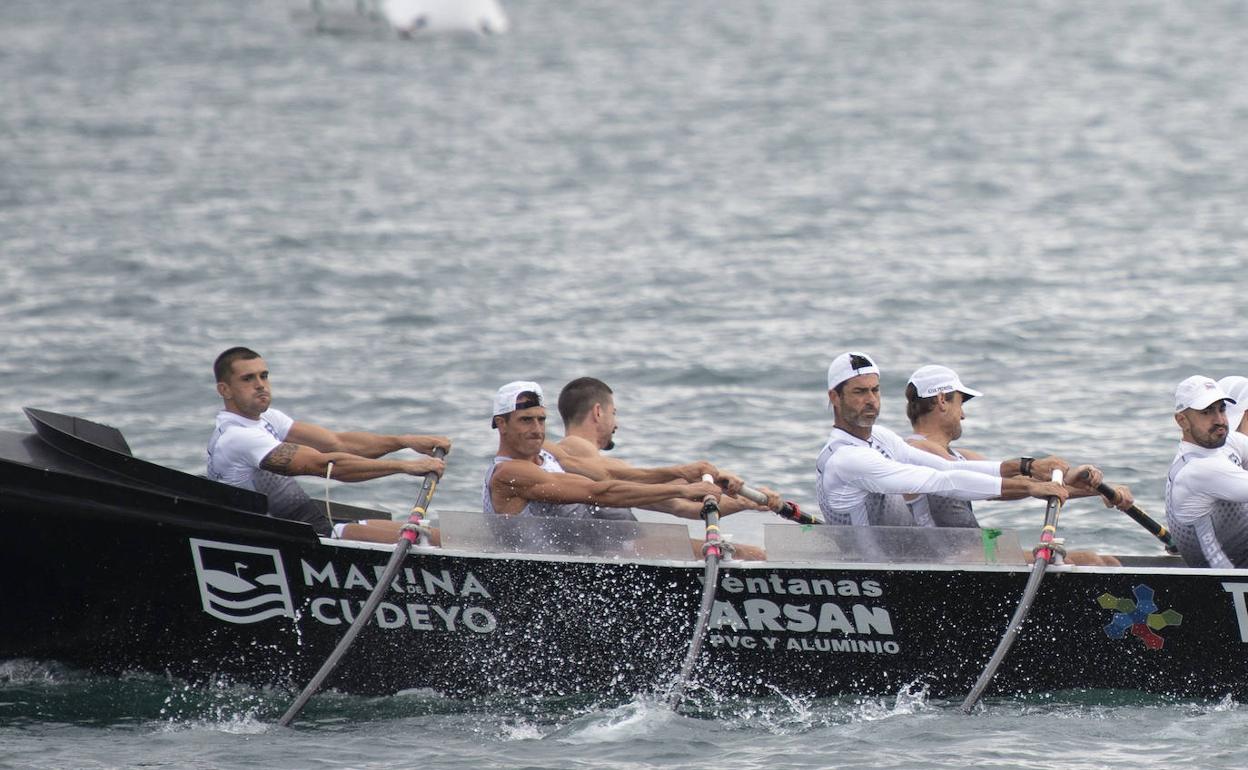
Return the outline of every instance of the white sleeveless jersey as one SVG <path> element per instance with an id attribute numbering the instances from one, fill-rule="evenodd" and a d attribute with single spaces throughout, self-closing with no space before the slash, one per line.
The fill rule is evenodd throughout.
<path id="1" fill-rule="evenodd" d="M 971 501 L 935 494 L 922 494 L 907 502 L 916 524 L 928 527 L 947 527 L 978 528 L 978 522 L 974 514 Z M 950 446 L 948 450 L 958 461 L 967 459 L 956 449 Z M 922 434 L 912 434 L 909 439 L 926 439 Z"/>
<path id="2" fill-rule="evenodd" d="M 525 505 L 519 513 L 510 515 L 573 518 L 593 518 L 592 506 L 580 503 L 556 503 L 533 501 L 526 501 Z M 491 483 L 494 473 L 502 463 L 515 459 L 510 457 L 500 455 L 493 458 L 493 462 L 486 472 L 483 489 L 483 511 L 488 514 L 497 514 L 492 502 Z M 540 453 L 541 465 L 542 470 L 552 473 L 564 473 L 565 471 L 552 454 L 543 449 Z"/>

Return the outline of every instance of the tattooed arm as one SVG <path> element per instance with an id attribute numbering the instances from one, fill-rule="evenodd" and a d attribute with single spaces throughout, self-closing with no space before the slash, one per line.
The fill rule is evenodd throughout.
<path id="1" fill-rule="evenodd" d="M 367 458 L 344 452 L 321 452 L 313 448 L 284 441 L 268 453 L 259 464 L 261 469 L 284 476 L 325 476 L 329 465 L 333 464 L 331 475 L 333 479 L 346 482 L 357 482 L 397 474 L 423 475 L 431 472 L 441 476 L 445 469 L 445 461 L 428 457 L 412 460 L 392 460 Z"/>
<path id="2" fill-rule="evenodd" d="M 443 436 L 413 434 L 389 435 L 358 431 L 338 432 L 310 423 L 295 421 L 286 437 L 293 442 L 311 447 L 323 452 L 346 452 L 368 458 L 377 458 L 407 447 L 423 454 L 430 454 L 438 447 L 449 453 L 452 440 Z"/>

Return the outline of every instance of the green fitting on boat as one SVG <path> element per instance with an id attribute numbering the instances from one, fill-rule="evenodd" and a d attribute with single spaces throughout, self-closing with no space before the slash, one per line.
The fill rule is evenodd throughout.
<path id="1" fill-rule="evenodd" d="M 986 528 L 981 530 L 985 559 L 986 563 L 996 563 L 997 539 L 1002 533 L 1002 530 L 993 528 Z"/>

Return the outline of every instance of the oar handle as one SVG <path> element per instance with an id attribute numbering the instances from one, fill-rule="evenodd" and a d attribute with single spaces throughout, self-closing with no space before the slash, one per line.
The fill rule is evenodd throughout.
<path id="1" fill-rule="evenodd" d="M 421 489 L 408 517 L 408 523 L 414 525 L 420 525 L 427 512 L 427 508 L 435 492 L 439 478 L 438 474 L 430 472 L 425 474 Z M 419 536 L 419 532 L 413 528 L 402 530 L 402 537 L 408 540 L 409 544 L 415 544 Z M 436 447 L 431 454 L 436 460 L 444 457 L 446 453 L 445 449 L 441 447 Z"/>
<path id="2" fill-rule="evenodd" d="M 1056 534 L 1057 523 L 1062 505 L 1061 499 L 1055 495 L 1048 499 L 1044 524 L 1036 552 L 1036 561 L 1053 562 L 1053 551 L 1051 546 Z M 1053 483 L 1063 484 L 1063 473 L 1061 469 L 1053 469 L 1051 479 Z"/>
<path id="3" fill-rule="evenodd" d="M 823 524 L 822 520 L 801 510 L 797 503 L 793 501 L 784 501 L 779 509 L 772 509 L 775 513 L 782 517 L 804 525 Z M 748 486 L 743 486 L 740 491 L 740 495 L 760 505 L 767 503 L 767 496 L 760 491 Z"/>
<path id="4" fill-rule="evenodd" d="M 702 506 L 701 515 L 705 523 L 705 541 L 706 557 L 708 562 L 713 558 L 717 560 L 722 557 L 722 551 L 720 545 L 721 539 L 719 531 L 719 510 L 716 498 L 709 494 L 704 497 Z M 714 484 L 714 478 L 709 474 L 703 474 L 702 479 L 705 483 Z"/>
<path id="5" fill-rule="evenodd" d="M 1171 554 L 1178 554 L 1178 548 L 1167 528 L 1156 521 L 1134 504 L 1123 512 L 1146 529 L 1164 545 L 1167 552 Z M 1111 502 L 1117 500 L 1117 492 L 1108 484 L 1103 482 L 1097 486 L 1097 492 Z"/>

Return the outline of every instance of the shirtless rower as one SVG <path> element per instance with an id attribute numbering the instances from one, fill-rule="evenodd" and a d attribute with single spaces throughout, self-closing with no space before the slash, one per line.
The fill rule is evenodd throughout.
<path id="1" fill-rule="evenodd" d="M 1166 487 L 1166 520 L 1185 562 L 1192 567 L 1248 568 L 1248 471 L 1242 466 L 1248 451 L 1248 436 L 1229 429 L 1226 408 L 1238 403 L 1211 378 L 1195 375 L 1185 379 L 1178 385 L 1175 395 L 1175 420 L 1181 430 L 1181 439 L 1176 455 L 1169 468 Z"/>
<path id="2" fill-rule="evenodd" d="M 983 394 L 965 386 L 953 369 L 938 365 L 926 365 L 913 372 L 906 386 L 907 413 L 913 432 L 906 440 L 910 445 L 947 460 L 986 460 L 983 455 L 972 450 L 952 447 L 952 443 L 962 437 L 962 422 L 965 418 L 964 403 Z M 908 498 L 907 502 L 916 522 L 924 526 L 947 527 L 979 527 L 971 501 L 933 493 Z M 1112 556 L 1102 556 L 1090 551 L 1069 551 L 1064 559 L 1071 564 L 1101 566 L 1120 566 L 1120 562 Z M 1135 503 L 1128 486 L 1115 486 L 1116 500 L 1104 502 L 1126 510 Z M 1086 496 L 1094 494 L 1083 489 L 1071 488 L 1071 497 Z M 999 499 L 1020 499 L 1024 494 L 1004 495 Z"/>
<path id="3" fill-rule="evenodd" d="M 556 445 L 564 454 L 563 464 L 567 470 L 596 479 L 612 478 L 647 483 L 699 480 L 704 473 L 730 480 L 727 488 L 739 490 L 743 482 L 734 475 L 721 472 L 708 462 L 703 461 L 679 465 L 650 468 L 639 468 L 617 458 L 606 457 L 603 452 L 614 448 L 614 435 L 617 429 L 617 411 L 612 389 L 603 381 L 590 377 L 581 377 L 566 384 L 559 394 L 558 409 L 564 425 L 565 437 Z M 719 510 L 722 517 L 743 510 L 771 510 L 780 506 L 782 501 L 777 493 L 762 486 L 760 490 L 769 498 L 766 504 L 757 504 L 737 495 L 725 495 L 720 499 Z M 646 506 L 647 509 L 690 519 L 700 519 L 701 505 L 686 499 L 673 499 Z M 597 518 L 637 519 L 629 509 L 602 509 L 594 513 Z"/>
<path id="4" fill-rule="evenodd" d="M 890 429 L 874 426 L 880 412 L 879 369 L 866 353 L 850 352 L 838 356 L 828 368 L 828 398 L 834 413 L 834 427 L 816 462 L 816 496 L 828 524 L 913 526 L 917 523 L 903 496 L 937 492 L 957 499 L 980 500 L 1008 496 L 1068 499 L 1069 492 L 1065 485 L 1042 480 L 1055 469 L 1069 470 L 1069 464 L 1059 458 L 1015 459 L 998 462 L 975 460 L 947 460 L 911 446 Z M 1101 480 L 1101 471 L 1091 466 L 1081 466 L 1069 474 L 1075 483 L 1094 489 Z M 1037 478 L 1022 474 L 1024 468 Z"/>
<path id="5" fill-rule="evenodd" d="M 552 453 L 544 448 L 546 416 L 542 389 L 536 382 L 516 381 L 502 386 L 495 395 L 492 421 L 499 434 L 498 450 L 486 474 L 483 487 L 483 511 L 488 514 L 524 516 L 545 516 L 584 519 L 593 518 L 593 508 L 645 507 L 674 498 L 701 502 L 708 494 L 719 501 L 722 491 L 716 484 L 701 481 L 687 482 L 643 483 L 613 479 L 597 480 L 565 471 Z"/>

